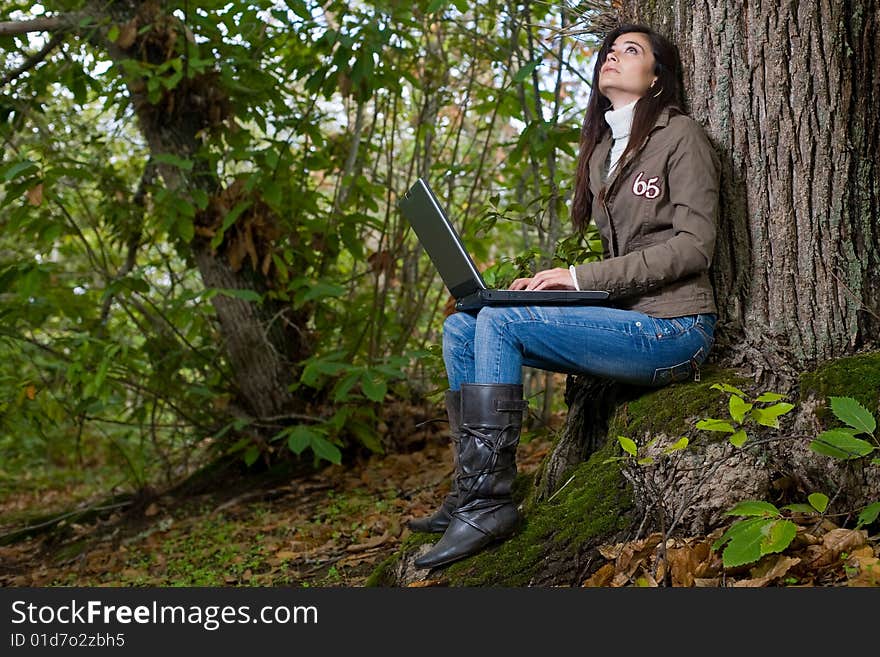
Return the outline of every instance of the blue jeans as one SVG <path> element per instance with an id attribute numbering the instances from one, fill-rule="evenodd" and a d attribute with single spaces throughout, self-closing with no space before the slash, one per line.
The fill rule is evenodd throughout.
<path id="1" fill-rule="evenodd" d="M 477 313 L 457 312 L 446 318 L 443 329 L 443 354 L 451 390 L 459 390 L 462 383 L 522 383 L 522 365 L 569 374 L 589 374 L 631 384 L 656 387 L 699 376 L 699 367 L 705 360 L 714 342 L 715 314 L 688 315 L 672 318 L 657 318 L 640 312 L 599 305 L 586 306 L 506 306 L 484 307 Z"/>

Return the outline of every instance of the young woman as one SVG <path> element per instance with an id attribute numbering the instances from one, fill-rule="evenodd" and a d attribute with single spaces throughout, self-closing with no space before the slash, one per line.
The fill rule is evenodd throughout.
<path id="1" fill-rule="evenodd" d="M 571 374 L 588 374 L 638 385 L 659 386 L 696 377 L 713 344 L 717 311 L 709 272 L 714 250 L 719 190 L 719 160 L 702 127 L 684 113 L 680 61 L 675 46 L 651 28 L 641 25 L 622 25 L 606 36 L 595 64 L 592 91 L 582 130 L 572 209 L 574 227 L 582 231 L 592 218 L 599 230 L 604 252 L 603 260 L 536 272 L 534 276 L 513 281 L 510 290 L 597 289 L 611 292 L 607 304 L 591 306 L 486 307 L 475 314 L 454 313 L 444 322 L 443 351 L 449 382 L 446 401 L 455 458 L 455 474 L 451 493 L 432 517 L 410 521 L 413 530 L 444 532 L 440 542 L 414 563 L 423 568 L 439 566 L 476 553 L 492 541 L 507 537 L 515 528 L 519 516 L 510 494 L 516 471 L 515 456 L 526 402 L 522 398 L 522 365 Z"/>

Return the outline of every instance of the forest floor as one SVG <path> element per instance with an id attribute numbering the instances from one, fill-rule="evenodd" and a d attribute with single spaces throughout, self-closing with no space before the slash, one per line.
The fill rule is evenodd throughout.
<path id="1" fill-rule="evenodd" d="M 185 497 L 163 496 L 116 511 L 92 522 L 61 522 L 54 530 L 0 546 L 0 586 L 229 586 L 362 587 L 375 567 L 394 553 L 410 533 L 406 520 L 433 512 L 448 490 L 452 468 L 445 423 L 428 423 L 416 449 L 402 453 L 374 454 L 343 466 L 332 465 L 269 487 L 226 486 L 208 493 Z M 827 519 L 799 522 L 797 539 L 784 554 L 768 554 L 753 566 L 726 571 L 711 544 L 722 534 L 722 528 L 708 536 L 671 538 L 664 542 L 658 532 L 636 541 L 599 547 L 606 560 L 582 586 L 658 586 L 658 582 L 678 586 L 880 586 L 880 537 L 861 530 L 839 528 Z M 0 537 L 32 524 L 35 516 L 98 504 L 106 495 L 83 499 L 82 489 L 38 483 L 6 492 L 0 502 Z M 533 473 L 551 448 L 553 432 L 561 429 L 565 413 L 557 413 L 546 429 L 525 433 L 517 451 L 520 472 Z M 424 583 L 443 584 L 442 576 Z"/>
<path id="2" fill-rule="evenodd" d="M 433 512 L 449 489 L 452 467 L 445 422 L 428 425 L 422 447 L 409 453 L 375 454 L 344 466 L 332 465 L 268 489 L 224 490 L 183 498 L 165 496 L 91 522 L 62 523 L 53 530 L 0 547 L 0 586 L 251 586 L 340 587 L 362 586 L 375 567 L 394 552 L 410 533 L 406 520 Z M 0 501 L 0 537 L 30 524 L 28 516 L 99 504 L 101 498 L 81 500 L 76 489 L 36 486 L 6 493 Z M 546 430 L 531 440 L 522 440 L 517 460 L 521 472 L 534 472 L 551 445 Z"/>

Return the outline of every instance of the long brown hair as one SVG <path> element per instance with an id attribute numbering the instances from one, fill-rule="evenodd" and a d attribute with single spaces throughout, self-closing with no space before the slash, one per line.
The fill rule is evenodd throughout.
<path id="1" fill-rule="evenodd" d="M 629 154 L 637 149 L 646 138 L 661 112 L 668 106 L 676 113 L 685 113 L 684 104 L 681 62 L 677 48 L 666 38 L 647 25 L 639 24 L 621 24 L 605 36 L 599 51 L 594 68 L 591 94 L 581 132 L 571 216 L 575 230 L 583 231 L 589 223 L 592 211 L 593 195 L 589 186 L 589 160 L 596 146 L 610 129 L 603 113 L 611 108 L 611 101 L 599 91 L 599 79 L 600 71 L 614 42 L 620 34 L 636 32 L 646 34 L 650 42 L 655 61 L 654 73 L 657 77 L 655 87 L 638 100 L 635 106 L 631 131 L 627 145 L 619 160 L 618 166 L 622 166 Z"/>

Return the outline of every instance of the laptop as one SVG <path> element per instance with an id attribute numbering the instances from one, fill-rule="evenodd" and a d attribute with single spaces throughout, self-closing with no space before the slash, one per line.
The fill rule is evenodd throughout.
<path id="1" fill-rule="evenodd" d="M 420 242 L 425 249 L 449 291 L 456 301 L 455 308 L 461 311 L 477 310 L 485 306 L 500 305 L 587 305 L 600 304 L 608 299 L 609 293 L 603 290 L 576 291 L 572 290 L 513 290 L 489 289 L 462 242 L 459 235 L 449 220 L 441 204 L 424 179 L 419 178 L 397 205 L 412 226 Z"/>

